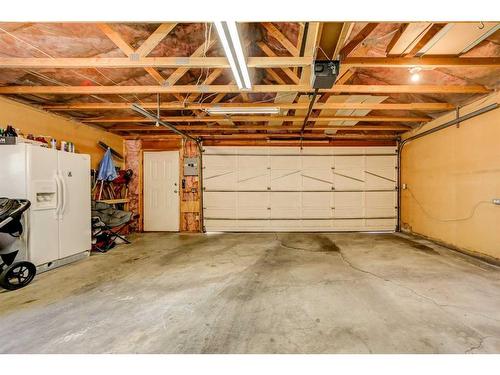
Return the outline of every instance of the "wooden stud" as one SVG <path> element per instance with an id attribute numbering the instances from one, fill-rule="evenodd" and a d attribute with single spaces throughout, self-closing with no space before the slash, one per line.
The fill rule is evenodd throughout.
<path id="1" fill-rule="evenodd" d="M 268 22 L 265 22 L 260 24 L 266 29 L 270 36 L 271 36 L 277 40 L 284 47 L 289 51 L 292 56 L 297 56 L 299 55 L 299 51 L 295 45 L 275 27 L 272 23 Z"/>
<path id="2" fill-rule="evenodd" d="M 378 25 L 378 23 L 368 23 L 351 41 L 340 50 L 339 54 L 341 59 L 343 60 L 363 42 L 371 33 Z"/>

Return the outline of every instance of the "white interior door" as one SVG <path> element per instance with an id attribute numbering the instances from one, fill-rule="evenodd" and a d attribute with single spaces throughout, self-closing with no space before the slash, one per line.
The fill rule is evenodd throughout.
<path id="1" fill-rule="evenodd" d="M 179 231 L 179 219 L 180 215 L 179 200 L 179 155 L 178 151 L 160 151 L 158 152 L 144 152 L 144 162 L 143 166 L 144 182 L 144 231 Z"/>
<path id="2" fill-rule="evenodd" d="M 64 258 L 91 249 L 91 228 L 90 157 L 89 155 L 64 152 L 58 151 L 59 172 L 61 181 L 62 193 L 62 203 L 59 216 L 59 258 Z"/>

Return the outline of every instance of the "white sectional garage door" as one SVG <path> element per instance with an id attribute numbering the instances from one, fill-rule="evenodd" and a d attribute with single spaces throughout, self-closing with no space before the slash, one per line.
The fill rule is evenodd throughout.
<path id="1" fill-rule="evenodd" d="M 371 147 L 305 148 L 301 150 L 297 147 L 204 147 L 203 165 L 204 193 L 204 222 L 207 231 L 394 231 L 396 224 L 397 201 L 396 186 L 396 147 Z"/>

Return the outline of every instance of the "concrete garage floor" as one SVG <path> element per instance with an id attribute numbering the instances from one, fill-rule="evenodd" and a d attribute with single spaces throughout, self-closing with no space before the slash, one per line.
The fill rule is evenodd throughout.
<path id="1" fill-rule="evenodd" d="M 151 233 L 134 235 L 132 245 L 123 245 L 109 252 L 38 276 L 33 284 L 20 291 L 0 293 L 0 352 L 5 353 L 500 353 L 500 269 L 461 255 L 427 241 L 394 234 L 223 234 L 195 235 Z"/>

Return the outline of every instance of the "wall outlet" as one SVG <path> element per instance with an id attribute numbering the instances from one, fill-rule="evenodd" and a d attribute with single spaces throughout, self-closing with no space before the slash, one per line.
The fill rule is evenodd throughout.
<path id="1" fill-rule="evenodd" d="M 403 183 L 402 185 L 402 189 L 405 190 L 407 189 L 407 184 Z"/>
<path id="2" fill-rule="evenodd" d="M 496 198 L 492 200 L 492 203 L 496 205 L 500 205 L 500 198 Z"/>

